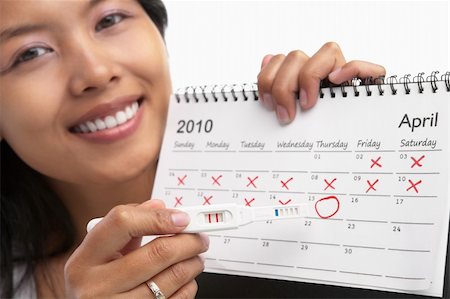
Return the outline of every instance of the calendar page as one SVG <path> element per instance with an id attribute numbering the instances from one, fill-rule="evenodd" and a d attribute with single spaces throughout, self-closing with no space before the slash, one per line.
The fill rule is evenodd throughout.
<path id="1" fill-rule="evenodd" d="M 311 111 L 299 111 L 291 125 L 280 126 L 274 112 L 268 111 L 255 99 L 256 92 L 226 90 L 216 94 L 204 92 L 200 95 L 186 94 L 171 98 L 167 124 L 152 198 L 163 199 L 170 208 L 234 203 L 251 208 L 272 205 L 306 204 L 306 214 L 303 218 L 253 223 L 236 229 L 210 233 L 210 249 L 205 255 L 207 272 L 270 278 L 438 296 L 442 296 L 449 221 L 449 94 L 444 81 L 438 81 L 435 93 L 428 83 L 411 85 L 409 95 L 401 85 L 370 86 L 371 96 L 362 85 L 359 95 L 354 95 L 355 87 L 338 87 L 332 91 L 323 88 L 324 96 Z"/>

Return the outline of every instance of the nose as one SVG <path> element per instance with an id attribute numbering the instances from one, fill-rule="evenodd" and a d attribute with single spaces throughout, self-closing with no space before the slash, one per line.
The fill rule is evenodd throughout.
<path id="1" fill-rule="evenodd" d="M 120 78 L 120 71 L 119 66 L 115 63 L 114 58 L 107 50 L 94 42 L 89 42 L 87 43 L 79 44 L 74 52 L 72 61 L 70 65 L 72 69 L 69 81 L 69 89 L 72 94 L 76 96 L 81 96 L 84 94 L 103 90 Z"/>

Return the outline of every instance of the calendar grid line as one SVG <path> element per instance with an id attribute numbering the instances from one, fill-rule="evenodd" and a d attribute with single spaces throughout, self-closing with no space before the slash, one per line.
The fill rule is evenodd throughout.
<path id="1" fill-rule="evenodd" d="M 356 248 L 370 249 L 379 250 L 386 250 L 386 248 L 380 247 L 365 246 L 357 245 L 350 245 L 344 244 L 342 245 L 343 247 Z"/>
<path id="2" fill-rule="evenodd" d="M 394 276 L 386 275 L 385 277 L 389 278 L 398 279 L 413 280 L 426 280 L 426 278 L 422 277 L 406 277 Z"/>
<path id="3" fill-rule="evenodd" d="M 222 259 L 218 259 L 218 261 L 225 262 L 239 263 L 244 264 L 256 264 L 253 262 L 246 261 L 236 260 Z"/>
<path id="4" fill-rule="evenodd" d="M 438 172 L 397 172 L 394 174 L 401 175 L 439 175 L 442 173 Z"/>
<path id="5" fill-rule="evenodd" d="M 337 270 L 329 269 L 315 268 L 311 267 L 297 266 L 295 267 L 298 269 L 311 270 L 320 271 L 333 272 L 337 272 Z"/>
<path id="6" fill-rule="evenodd" d="M 290 268 L 294 268 L 294 266 L 288 265 L 277 264 L 265 263 L 257 262 L 256 264 L 264 266 L 272 266 L 279 267 Z"/>
<path id="7" fill-rule="evenodd" d="M 388 221 L 384 220 L 377 220 L 361 219 L 346 219 L 346 221 L 353 222 L 358 222 L 375 223 L 389 223 Z"/>
<path id="8" fill-rule="evenodd" d="M 394 150 L 356 150 L 353 152 L 358 153 L 386 153 L 397 152 Z"/>
<path id="9" fill-rule="evenodd" d="M 262 241 L 271 241 L 278 242 L 293 243 L 298 243 L 298 241 L 292 240 L 275 239 L 263 238 L 261 238 Z"/>
<path id="10" fill-rule="evenodd" d="M 230 192 L 230 190 L 228 189 L 212 189 L 202 188 L 198 188 L 197 191 L 211 191 L 226 192 Z"/>
<path id="11" fill-rule="evenodd" d="M 359 272 L 345 271 L 341 270 L 339 271 L 340 273 L 349 274 L 362 275 L 367 276 L 382 277 L 384 276 L 380 274 L 376 274 L 366 273 Z"/>
<path id="12" fill-rule="evenodd" d="M 389 248 L 386 250 L 395 251 L 407 252 L 422 253 L 430 253 L 431 251 L 432 250 L 428 250 L 412 249 L 405 249 L 401 248 L 403 249 L 397 248 Z"/>
<path id="13" fill-rule="evenodd" d="M 353 196 L 370 197 L 391 197 L 391 195 L 385 194 L 364 194 L 360 193 L 356 194 L 352 193 L 348 195 Z"/>

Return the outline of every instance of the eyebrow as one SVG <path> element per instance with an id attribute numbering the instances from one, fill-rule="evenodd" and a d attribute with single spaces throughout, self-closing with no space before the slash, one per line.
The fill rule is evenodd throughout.
<path id="1" fill-rule="evenodd" d="M 4 41 L 11 38 L 32 32 L 36 31 L 49 30 L 51 26 L 47 24 L 24 24 L 9 28 L 4 29 L 0 33 L 0 42 Z M 88 10 L 102 2 L 107 1 L 105 0 L 89 0 L 88 5 L 86 10 Z"/>
<path id="2" fill-rule="evenodd" d="M 0 42 L 14 37 L 17 36 L 31 32 L 36 31 L 44 30 L 49 28 L 49 26 L 44 24 L 26 24 L 24 25 L 20 25 L 16 27 L 14 27 L 8 28 L 0 32 Z"/>

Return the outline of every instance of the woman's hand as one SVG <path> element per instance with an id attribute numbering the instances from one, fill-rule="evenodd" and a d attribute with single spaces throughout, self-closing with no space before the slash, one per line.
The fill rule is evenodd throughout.
<path id="1" fill-rule="evenodd" d="M 139 205 L 116 206 L 87 235 L 82 243 L 71 256 L 65 266 L 65 279 L 66 297 L 73 298 L 155 298 L 145 282 L 154 281 L 166 297 L 194 298 L 197 291 L 197 285 L 194 278 L 204 270 L 204 262 L 198 255 L 208 249 L 209 241 L 206 235 L 192 234 L 177 234 L 185 228 L 189 221 L 187 214 L 173 210 L 165 209 L 162 202 L 152 200 Z M 176 234 L 171 236 L 162 236 L 141 247 L 140 246 L 142 236 Z"/>
<path id="2" fill-rule="evenodd" d="M 287 56 L 281 54 L 277 55 L 266 55 L 263 60 L 261 70 L 258 76 L 258 83 L 259 95 L 262 103 L 271 110 L 275 110 L 279 121 L 282 124 L 290 123 L 294 118 L 296 113 L 296 102 L 295 100 L 298 96 L 300 100 L 300 107 L 305 110 L 311 108 L 316 104 L 319 92 L 319 88 L 320 80 L 327 78 L 333 83 L 338 84 L 348 81 L 356 77 L 361 78 L 373 77 L 374 78 L 385 75 L 385 70 L 382 66 L 367 62 L 354 60 L 347 63 L 339 46 L 333 42 L 329 42 L 324 45 L 311 57 L 299 50 L 290 52 Z"/>

